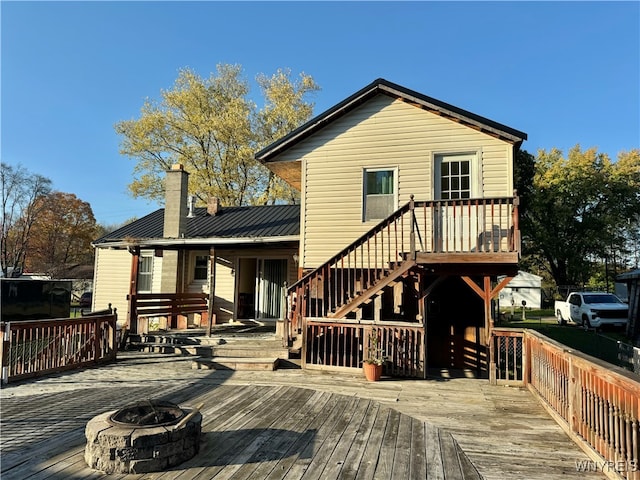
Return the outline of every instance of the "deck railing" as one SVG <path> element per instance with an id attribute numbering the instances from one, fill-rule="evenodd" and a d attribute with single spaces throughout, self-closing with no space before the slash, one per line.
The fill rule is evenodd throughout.
<path id="1" fill-rule="evenodd" d="M 494 369 L 490 374 L 494 383 L 505 381 L 515 384 L 520 383 L 526 385 L 538 398 L 565 431 L 581 445 L 603 472 L 611 477 L 632 480 L 640 480 L 640 379 L 625 370 L 576 351 L 554 341 L 535 331 L 495 328 L 493 332 L 495 359 L 491 362 Z M 501 352 L 500 345 L 507 346 Z M 510 372 L 516 372 L 510 380 Z"/>
<path id="2" fill-rule="evenodd" d="M 403 322 L 389 322 L 375 324 L 370 322 L 329 321 L 322 319 L 304 317 L 305 347 L 303 351 L 304 368 L 337 370 L 346 369 L 361 369 L 366 355 L 366 342 L 372 332 L 377 334 L 384 359 L 383 373 L 396 377 L 423 377 L 425 361 L 424 331 L 421 325 L 411 324 Z"/>
<path id="3" fill-rule="evenodd" d="M 358 296 L 367 291 L 402 267 L 404 261 L 416 258 L 416 253 L 457 255 L 470 253 L 482 255 L 519 252 L 520 248 L 517 207 L 518 197 L 508 197 L 439 201 L 410 201 L 321 265 L 288 288 L 289 301 L 288 322 L 292 336 L 301 331 L 301 317 L 328 317 Z"/>
<path id="4" fill-rule="evenodd" d="M 178 328 L 177 320 L 179 316 L 186 316 L 193 313 L 197 313 L 202 315 L 208 313 L 208 294 L 204 293 L 139 293 L 127 296 L 130 305 L 129 310 L 130 311 L 129 326 L 132 333 L 139 333 L 138 319 L 152 317 L 166 317 L 170 328 Z"/>
<path id="5" fill-rule="evenodd" d="M 12 380 L 37 376 L 49 373 L 115 360 L 117 348 L 116 339 L 116 314 L 63 319 L 12 322 L 0 323 L 0 330 L 2 334 L 1 350 L 2 382 L 6 383 Z"/>

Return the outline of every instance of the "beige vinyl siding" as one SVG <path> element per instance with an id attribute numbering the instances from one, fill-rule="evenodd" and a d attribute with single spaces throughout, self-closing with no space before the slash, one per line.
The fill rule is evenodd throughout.
<path id="1" fill-rule="evenodd" d="M 287 283 L 291 286 L 297 279 L 297 267 L 293 260 L 293 256 L 298 250 L 294 248 L 274 248 L 266 249 L 262 248 L 260 249 L 217 249 L 216 253 L 218 257 L 216 265 L 216 277 L 214 311 L 217 317 L 217 323 L 225 323 L 235 318 L 236 286 L 236 276 L 238 269 L 239 258 L 280 258 L 288 260 L 288 276 Z"/>
<path id="2" fill-rule="evenodd" d="M 152 261 L 152 293 L 161 293 L 162 265 L 162 257 L 156 257 L 153 250 L 147 251 L 143 250 L 140 254 L 148 255 L 152 256 L 153 260 Z"/>
<path id="3" fill-rule="evenodd" d="M 110 303 L 117 311 L 119 324 L 125 324 L 128 317 L 128 305 L 127 296 L 129 292 L 129 287 L 132 256 L 127 250 L 123 250 L 100 248 L 96 248 L 95 253 L 95 265 L 93 299 L 95 311 L 107 308 Z"/>
<path id="4" fill-rule="evenodd" d="M 488 135 L 390 97 L 379 95 L 283 154 L 282 160 L 300 158 L 303 162 L 303 199 L 301 248 L 304 268 L 312 268 L 319 265 L 371 228 L 377 221 L 362 223 L 363 173 L 365 168 L 395 168 L 398 172 L 398 206 L 405 204 L 413 193 L 416 200 L 433 200 L 433 159 L 436 154 L 458 152 L 478 152 L 483 196 L 507 196 L 512 194 L 512 145 Z"/>

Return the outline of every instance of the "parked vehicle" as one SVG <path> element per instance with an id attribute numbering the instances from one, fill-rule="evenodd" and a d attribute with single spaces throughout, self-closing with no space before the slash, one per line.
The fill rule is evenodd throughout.
<path id="1" fill-rule="evenodd" d="M 65 280 L 46 280 L 22 278 L 1 278 L 0 283 L 0 321 L 5 322 L 48 319 L 57 318 L 68 318 L 70 314 L 70 309 L 72 285 L 71 281 Z"/>
<path id="2" fill-rule="evenodd" d="M 79 307 L 84 308 L 90 308 L 92 303 L 92 292 L 84 292 L 81 296 L 79 300 Z"/>
<path id="3" fill-rule="evenodd" d="M 557 322 L 562 325 L 569 322 L 581 325 L 586 328 L 592 327 L 597 328 L 605 325 L 609 325 L 619 327 L 626 325 L 628 318 L 628 305 L 613 294 L 601 292 L 572 292 L 568 296 L 566 301 L 556 301 L 554 306 Z"/>

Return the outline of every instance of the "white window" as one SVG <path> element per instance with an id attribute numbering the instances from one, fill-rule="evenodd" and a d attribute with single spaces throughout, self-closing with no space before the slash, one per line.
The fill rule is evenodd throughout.
<path id="1" fill-rule="evenodd" d="M 194 280 L 208 280 L 208 261 L 209 257 L 204 255 L 196 255 L 195 257 L 193 277 Z"/>
<path id="2" fill-rule="evenodd" d="M 153 256 L 142 256 L 139 258 L 138 281 L 138 292 L 145 292 L 149 293 L 152 289 L 152 276 Z"/>
<path id="3" fill-rule="evenodd" d="M 471 199 L 471 159 L 466 156 L 447 156 L 442 158 L 440 165 L 440 199 L 444 200 Z"/>
<path id="4" fill-rule="evenodd" d="M 376 220 L 380 220 L 386 218 L 397 209 L 397 169 L 364 169 L 363 189 L 364 193 L 363 204 L 363 221 Z"/>

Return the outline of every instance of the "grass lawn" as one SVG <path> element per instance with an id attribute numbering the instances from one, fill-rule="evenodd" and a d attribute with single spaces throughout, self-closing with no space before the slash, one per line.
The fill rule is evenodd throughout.
<path id="1" fill-rule="evenodd" d="M 593 330 L 586 331 L 577 325 L 558 325 L 553 316 L 535 316 L 527 311 L 527 319 L 523 321 L 516 315 L 513 321 L 500 324 L 504 326 L 519 328 L 527 328 L 535 330 L 552 339 L 569 347 L 618 366 L 629 368 L 627 364 L 618 360 L 618 341 L 628 343 L 621 329 L 610 329 L 597 333 Z"/>

